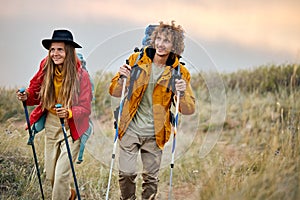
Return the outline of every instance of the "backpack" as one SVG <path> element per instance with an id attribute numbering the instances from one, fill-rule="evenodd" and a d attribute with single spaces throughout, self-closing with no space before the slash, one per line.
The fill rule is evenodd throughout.
<path id="1" fill-rule="evenodd" d="M 83 155 L 86 143 L 91 134 L 94 132 L 93 127 L 94 127 L 93 123 L 91 119 L 89 119 L 89 127 L 83 134 L 80 138 L 80 148 L 78 156 L 76 163 L 79 164 L 83 161 Z M 82 69 L 84 69 L 88 74 L 88 71 L 86 67 L 86 62 L 82 54 L 81 53 L 77 53 L 77 55 L 80 61 L 81 61 Z M 95 98 L 94 93 L 94 84 L 92 79 L 90 75 L 89 76 L 92 88 L 92 102 Z"/>
<path id="2" fill-rule="evenodd" d="M 129 100 L 132 94 L 132 89 L 134 81 L 139 77 L 141 70 L 138 66 L 137 63 L 143 56 L 144 51 L 144 47 L 150 45 L 151 37 L 152 34 L 155 29 L 158 25 L 153 25 L 149 24 L 145 29 L 144 35 L 145 33 L 145 35 L 143 39 L 142 38 L 142 43 L 143 47 L 140 49 L 137 47 L 134 48 L 134 52 L 139 52 L 139 55 L 135 62 L 135 63 L 132 68 L 132 70 L 130 76 L 130 83 L 127 98 Z M 175 79 L 179 79 L 181 78 L 180 69 L 180 63 L 184 65 L 183 61 L 182 63 L 181 61 L 172 71 L 172 76 L 168 85 L 167 93 L 168 91 L 169 93 L 169 89 L 171 86 L 173 94 L 172 95 L 175 93 Z M 173 95 L 172 98 L 173 100 Z"/>
<path id="3" fill-rule="evenodd" d="M 93 100 L 95 100 L 94 89 L 94 82 L 88 71 L 87 67 L 86 66 L 86 61 L 81 53 L 77 53 L 77 57 L 78 57 L 81 63 L 82 69 L 84 69 L 89 75 L 90 82 L 92 87 L 92 92 Z"/>
<path id="4" fill-rule="evenodd" d="M 135 63 L 131 69 L 130 78 L 130 82 L 128 90 L 127 97 L 128 101 L 131 98 L 133 87 L 134 82 L 139 76 L 142 69 L 137 65 L 137 63 L 143 56 L 144 51 L 144 47 L 149 45 L 150 43 L 151 38 L 150 38 L 152 33 L 154 30 L 158 25 L 148 25 L 145 30 L 145 35 L 143 39 L 142 38 L 142 43 L 143 47 L 140 49 L 137 47 L 134 48 L 134 53 L 139 52 L 139 54 L 135 62 Z M 185 63 L 181 62 L 172 70 L 172 73 L 171 78 L 168 84 L 167 92 L 170 92 L 169 88 L 171 88 L 172 92 L 172 96 L 171 97 L 173 106 L 174 104 L 175 106 L 174 97 L 175 92 L 176 94 L 175 87 L 175 80 L 177 79 L 181 79 L 180 66 L 180 64 L 184 64 Z M 119 109 L 119 105 L 115 110 L 113 114 L 114 114 L 114 120 L 115 118 L 114 124 L 114 128 L 118 127 L 117 126 L 118 117 Z M 173 127 L 175 123 L 175 119 L 174 114 L 173 114 L 170 109 L 170 121 Z"/>

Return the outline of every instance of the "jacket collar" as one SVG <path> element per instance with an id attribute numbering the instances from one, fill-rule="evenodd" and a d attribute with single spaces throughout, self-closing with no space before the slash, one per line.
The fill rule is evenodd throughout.
<path id="1" fill-rule="evenodd" d="M 171 66 L 173 68 L 177 67 L 179 63 L 179 60 L 180 56 L 175 54 L 171 52 L 169 55 L 168 60 L 167 58 L 166 66 Z M 147 57 L 151 59 L 152 62 L 156 51 L 155 49 L 149 46 L 148 46 L 146 47 L 145 47 L 143 52 Z"/>

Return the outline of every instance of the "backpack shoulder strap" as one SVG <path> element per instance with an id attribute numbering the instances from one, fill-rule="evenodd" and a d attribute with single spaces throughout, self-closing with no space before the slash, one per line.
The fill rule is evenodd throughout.
<path id="1" fill-rule="evenodd" d="M 169 93 L 170 87 L 173 93 L 173 95 L 176 91 L 175 90 L 175 80 L 177 79 L 181 79 L 180 66 L 180 62 L 172 71 L 171 78 L 168 84 L 167 93 L 168 91 Z"/>
<path id="2" fill-rule="evenodd" d="M 140 74 L 142 69 L 137 65 L 137 63 L 143 56 L 143 52 L 144 52 L 143 48 L 140 50 L 136 47 L 134 51 L 137 52 L 138 50 L 139 54 L 136 60 L 135 61 L 134 66 L 133 64 L 132 69 L 130 75 L 130 83 L 129 85 L 127 99 L 129 100 L 131 98 L 133 87 L 134 81 L 138 78 Z"/>
<path id="3" fill-rule="evenodd" d="M 174 96 L 176 92 L 175 83 L 175 79 L 181 79 L 180 67 L 180 63 L 179 62 L 178 66 L 175 67 L 172 71 L 172 75 L 168 85 L 167 92 L 169 92 L 170 88 L 169 90 L 170 86 L 172 91 L 171 98 L 171 100 L 170 109 L 172 105 L 173 103 L 174 108 L 175 106 Z M 175 117 L 173 113 L 171 112 L 171 108 L 170 110 L 169 108 L 170 118 L 170 123 L 173 125 L 171 126 L 175 126 Z M 183 64 L 182 62 L 181 64 Z"/>

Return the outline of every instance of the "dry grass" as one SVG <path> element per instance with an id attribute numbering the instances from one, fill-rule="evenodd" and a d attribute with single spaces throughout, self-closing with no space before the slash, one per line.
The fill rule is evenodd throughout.
<path id="1" fill-rule="evenodd" d="M 221 136 L 210 153 L 203 158 L 199 155 L 199 150 L 206 136 L 213 134 L 214 129 L 207 127 L 210 115 L 210 102 L 199 93 L 199 113 L 186 121 L 182 121 L 186 133 L 198 131 L 195 135 L 184 138 L 192 141 L 190 146 L 182 152 L 176 161 L 173 173 L 173 199 L 198 199 L 227 200 L 278 199 L 292 200 L 300 198 L 299 153 L 299 124 L 300 92 L 286 88 L 280 88 L 281 93 L 273 93 L 267 92 L 263 94 L 256 92 L 243 93 L 236 89 L 228 90 L 226 94 L 226 118 Z M 0 150 L 1 154 L 0 161 L 0 176 L 1 180 L 0 191 L 0 199 L 39 199 L 40 195 L 37 178 L 35 174 L 31 148 L 26 145 L 28 134 L 17 119 L 10 119 L 0 127 Z M 109 168 L 93 156 L 88 150 L 84 157 L 85 161 L 80 165 L 76 165 L 77 177 L 81 191 L 82 199 L 104 199 L 106 190 Z M 169 165 L 161 169 L 159 187 L 159 199 L 167 199 L 169 185 Z M 35 140 L 40 164 L 43 170 L 43 133 L 39 133 Z M 117 179 L 117 171 L 114 171 L 110 193 L 110 199 L 119 199 L 119 191 Z M 102 122 L 105 134 L 113 136 L 114 132 L 111 120 L 106 118 Z M 44 172 L 42 176 L 46 195 L 46 199 L 50 199 L 50 191 L 49 184 L 44 180 Z M 140 194 L 141 177 L 137 181 L 139 188 L 136 193 Z M 112 151 L 112 138 L 109 147 L 108 153 Z M 180 150 L 180 139 L 177 141 Z"/>

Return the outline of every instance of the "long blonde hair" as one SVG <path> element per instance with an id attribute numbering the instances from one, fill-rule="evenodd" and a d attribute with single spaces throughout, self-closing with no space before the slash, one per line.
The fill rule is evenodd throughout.
<path id="1" fill-rule="evenodd" d="M 70 108 L 72 104 L 72 101 L 74 97 L 73 95 L 79 93 L 79 82 L 77 70 L 77 63 L 75 48 L 71 45 L 65 42 L 65 47 L 66 55 L 61 72 L 63 75 L 62 86 L 56 102 L 55 93 L 54 81 L 55 71 L 55 65 L 50 56 L 50 49 L 49 51 L 47 60 L 43 69 L 44 76 L 43 81 L 41 86 L 40 97 L 42 104 L 42 109 L 49 109 L 53 107 L 57 102 L 68 108 Z"/>

